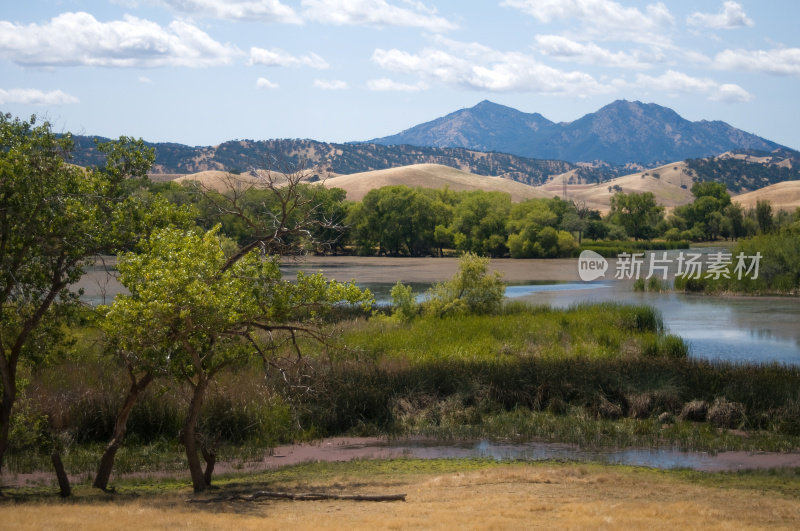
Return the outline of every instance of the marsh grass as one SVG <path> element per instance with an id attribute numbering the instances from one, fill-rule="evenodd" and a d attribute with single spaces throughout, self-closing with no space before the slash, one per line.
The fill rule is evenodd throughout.
<path id="1" fill-rule="evenodd" d="M 222 454 L 245 460 L 254 452 L 282 443 L 334 435 L 423 435 L 446 439 L 483 437 L 522 440 L 566 441 L 586 446 L 662 446 L 709 450 L 734 449 L 789 451 L 800 449 L 800 367 L 719 363 L 689 359 L 684 341 L 665 333 L 659 313 L 648 307 L 611 304 L 582 304 L 562 310 L 516 304 L 506 305 L 499 315 L 416 318 L 407 322 L 378 316 L 341 322 L 344 350 L 317 349 L 303 345 L 315 375 L 313 388 L 292 394 L 276 374 L 265 374 L 257 363 L 224 373 L 210 391 L 201 422 L 203 436 Z M 70 473 L 91 471 L 108 437 L 125 384 L 124 374 L 100 356 L 52 366 L 31 375 L 30 416 L 47 418 L 46 429 L 66 439 L 63 455 Z M 119 472 L 183 468 L 176 441 L 187 399 L 181 389 L 155 383 L 132 414 L 128 440 L 118 457 Z M 9 470 L 49 470 L 49 448 L 14 447 L 8 456 Z M 686 405 L 696 401 L 718 406 L 712 423 L 680 416 Z"/>

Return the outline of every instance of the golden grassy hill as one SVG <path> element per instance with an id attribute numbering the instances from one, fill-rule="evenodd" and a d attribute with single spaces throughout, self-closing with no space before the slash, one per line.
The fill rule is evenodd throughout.
<path id="1" fill-rule="evenodd" d="M 651 192 L 655 195 L 657 203 L 669 208 L 689 203 L 693 200 L 691 189 L 693 182 L 693 177 L 688 173 L 684 162 L 676 162 L 659 167 L 616 178 L 600 184 L 568 184 L 567 190 L 567 198 L 571 200 L 584 201 L 588 207 L 606 212 L 610 209 L 610 198 L 616 193 L 615 186 L 619 186 L 625 193 L 638 192 Z M 574 171 L 556 176 L 547 183 L 537 188 L 547 197 L 555 195 L 561 196 L 563 192 L 563 182 L 566 178 L 568 183 Z"/>
<path id="2" fill-rule="evenodd" d="M 257 176 L 251 173 L 244 173 L 237 175 L 222 171 L 212 170 L 182 176 L 174 179 L 174 182 L 182 183 L 187 182 L 198 182 L 203 187 L 217 191 L 221 191 L 233 188 L 242 189 L 264 187 L 267 178 L 268 172 L 261 170 L 257 170 Z M 273 179 L 279 183 L 285 179 L 284 175 L 276 172 L 270 172 Z"/>
<path id="3" fill-rule="evenodd" d="M 513 202 L 532 198 L 553 196 L 534 187 L 505 178 L 483 176 L 436 164 L 416 164 L 413 165 L 338 176 L 325 181 L 325 186 L 345 189 L 349 200 L 360 201 L 370 190 L 391 185 L 404 185 L 412 187 L 443 188 L 447 186 L 453 191 L 474 190 L 498 191 L 509 193 Z"/>
<path id="4" fill-rule="evenodd" d="M 751 208 L 755 207 L 757 201 L 766 199 L 770 201 L 774 210 L 786 210 L 793 211 L 800 207 L 800 181 L 787 181 L 768 186 L 761 189 L 734 196 L 732 200 L 740 203 L 746 208 Z"/>

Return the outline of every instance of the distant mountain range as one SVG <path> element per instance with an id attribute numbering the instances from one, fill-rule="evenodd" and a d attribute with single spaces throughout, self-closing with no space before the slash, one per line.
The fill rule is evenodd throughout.
<path id="1" fill-rule="evenodd" d="M 190 146 L 174 143 L 148 143 L 156 152 L 154 174 L 189 174 L 211 170 L 241 173 L 255 168 L 281 170 L 288 164 L 320 167 L 324 172 L 341 175 L 420 164 L 440 164 L 478 175 L 503 177 L 534 186 L 542 185 L 557 176 L 569 173 L 571 183 L 597 183 L 669 163 L 689 160 L 691 171 L 700 179 L 724 182 L 734 191 L 752 190 L 778 182 L 800 179 L 800 153 L 718 121 L 689 122 L 667 107 L 637 102 L 616 101 L 571 123 L 553 123 L 537 113 L 527 114 L 486 100 L 469 109 L 463 109 L 395 135 L 367 142 L 333 143 L 295 139 L 228 141 L 216 146 Z M 84 166 L 100 164 L 104 155 L 96 150 L 93 136 L 76 136 L 72 162 Z"/>
<path id="2" fill-rule="evenodd" d="M 151 171 L 156 174 L 188 174 L 212 170 L 229 171 L 235 173 L 246 172 L 253 168 L 267 168 L 280 171 L 286 164 L 320 166 L 324 171 L 336 174 L 348 174 L 418 164 L 440 164 L 478 175 L 499 176 L 532 185 L 542 184 L 553 176 L 574 170 L 581 179 L 588 182 L 601 182 L 637 169 L 622 165 L 600 164 L 579 166 L 565 161 L 532 159 L 503 153 L 488 153 L 460 148 L 444 148 L 405 146 L 388 146 L 362 143 L 338 144 L 307 140 L 286 139 L 261 141 L 247 140 L 228 141 L 217 146 L 194 147 L 173 143 L 146 143 L 155 150 L 156 161 Z M 75 146 L 71 162 L 82 166 L 99 165 L 105 156 L 96 149 L 93 136 L 74 136 Z"/>
<path id="3" fill-rule="evenodd" d="M 655 104 L 618 100 L 573 122 L 554 123 L 538 113 L 527 113 L 488 101 L 483 101 L 471 108 L 460 110 L 426 123 L 420 124 L 395 135 L 369 140 L 373 144 L 443 147 L 458 147 L 482 151 L 496 151 L 530 158 L 563 160 L 571 162 L 605 161 L 614 164 L 636 163 L 649 166 L 692 158 L 715 156 L 727 151 L 748 149 L 771 152 L 784 146 L 735 128 L 722 121 L 688 121 L 671 109 Z"/>

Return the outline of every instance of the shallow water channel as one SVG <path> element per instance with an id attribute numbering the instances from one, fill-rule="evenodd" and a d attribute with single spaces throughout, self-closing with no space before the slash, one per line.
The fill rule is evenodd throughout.
<path id="1" fill-rule="evenodd" d="M 735 451 L 714 454 L 703 452 L 685 452 L 669 449 L 582 449 L 575 445 L 537 442 L 523 443 L 497 443 L 484 440 L 469 442 L 448 442 L 425 440 L 408 440 L 388 441 L 376 438 L 358 438 L 336 437 L 311 443 L 276 447 L 272 454 L 256 465 L 271 468 L 311 461 L 348 461 L 354 459 L 418 458 L 423 459 L 452 458 L 485 458 L 497 460 L 509 460 L 532 461 L 553 460 L 579 462 L 596 462 L 668 469 L 683 468 L 705 471 L 728 471 L 790 467 L 800 467 L 800 453 L 755 453 Z"/>

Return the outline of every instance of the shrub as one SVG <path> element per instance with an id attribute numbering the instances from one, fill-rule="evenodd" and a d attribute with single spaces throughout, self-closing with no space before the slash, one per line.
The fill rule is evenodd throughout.
<path id="1" fill-rule="evenodd" d="M 438 283 L 428 290 L 428 299 L 423 304 L 423 311 L 428 314 L 437 316 L 471 314 L 491 314 L 496 313 L 500 310 L 505 291 L 505 285 L 499 272 L 488 273 L 489 259 L 478 256 L 472 253 L 465 253 L 459 263 L 459 272 L 450 280 L 442 283 Z"/>
<path id="2" fill-rule="evenodd" d="M 679 416 L 681 420 L 686 420 L 698 422 L 703 422 L 706 420 L 708 413 L 708 403 L 701 400 L 694 400 L 684 405 Z"/>
<path id="3" fill-rule="evenodd" d="M 403 285 L 399 280 L 396 285 L 391 290 L 390 294 L 392 301 L 393 315 L 397 316 L 400 320 L 409 321 L 413 319 L 418 313 L 419 307 L 416 302 L 412 287 Z"/>
<path id="4" fill-rule="evenodd" d="M 628 403 L 629 405 L 628 410 L 629 416 L 638 419 L 643 419 L 649 417 L 653 409 L 653 399 L 650 393 L 639 393 L 628 397 Z"/>
<path id="5" fill-rule="evenodd" d="M 744 421 L 744 417 L 745 409 L 743 404 L 736 402 L 729 402 L 724 397 L 715 400 L 715 401 L 708 411 L 708 422 L 717 427 L 733 429 L 741 427 Z"/>

